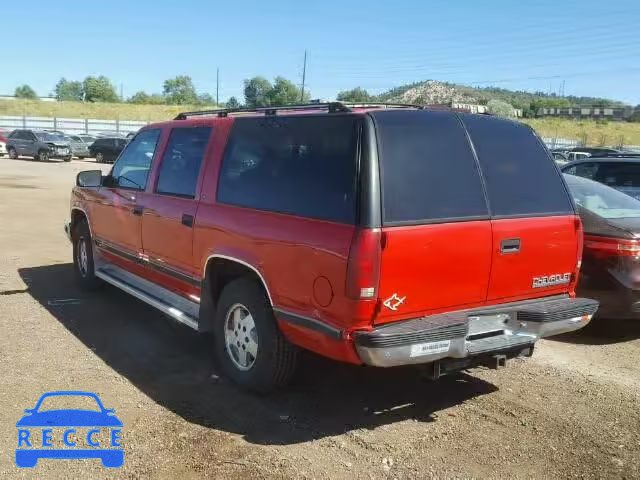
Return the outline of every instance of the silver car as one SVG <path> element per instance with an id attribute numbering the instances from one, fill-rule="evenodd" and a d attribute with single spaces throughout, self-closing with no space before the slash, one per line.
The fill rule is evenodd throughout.
<path id="1" fill-rule="evenodd" d="M 78 135 L 67 135 L 69 142 L 72 156 L 82 159 L 86 158 L 90 156 L 89 149 L 90 144 Z"/>

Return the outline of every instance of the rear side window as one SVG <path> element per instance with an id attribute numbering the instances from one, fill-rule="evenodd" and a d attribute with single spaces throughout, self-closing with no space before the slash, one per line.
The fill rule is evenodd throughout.
<path id="1" fill-rule="evenodd" d="M 594 177 L 595 180 L 611 187 L 640 187 L 640 163 L 622 162 L 602 162 L 599 165 Z"/>
<path id="2" fill-rule="evenodd" d="M 518 123 L 493 117 L 466 114 L 461 116 L 476 151 L 486 184 L 487 194 L 492 215 L 497 217 L 506 216 L 520 216 L 573 213 L 573 208 L 560 174 L 544 146 L 530 128 Z"/>
<path id="3" fill-rule="evenodd" d="M 165 151 L 160 168 L 156 190 L 159 193 L 194 198 L 201 165 L 211 132 L 211 127 L 195 127 L 193 128 L 174 128 L 171 132 L 168 144 Z"/>
<path id="4" fill-rule="evenodd" d="M 375 120 L 380 146 L 380 158 L 383 198 L 383 219 L 385 224 L 413 224 L 487 218 L 488 211 L 476 162 L 463 127 L 454 113 L 439 111 L 396 111 L 372 113 Z"/>
<path id="5" fill-rule="evenodd" d="M 351 224 L 355 222 L 357 117 L 348 115 L 238 118 L 234 123 L 223 161 L 219 181 L 217 199 L 222 203 Z"/>

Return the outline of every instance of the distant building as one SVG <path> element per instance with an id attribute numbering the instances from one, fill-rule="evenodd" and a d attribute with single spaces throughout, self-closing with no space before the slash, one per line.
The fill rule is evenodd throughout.
<path id="1" fill-rule="evenodd" d="M 14 95 L 0 95 L 0 100 L 20 100 L 20 98 L 19 98 Z M 40 96 L 36 99 L 43 101 L 54 102 L 58 100 L 54 97 L 52 96 L 40 97 Z"/>
<path id="2" fill-rule="evenodd" d="M 573 106 L 575 107 L 551 108 L 539 108 L 536 113 L 536 117 L 553 117 L 579 119 L 597 119 L 620 120 L 626 120 L 637 110 L 630 106 L 614 107 L 597 107 Z"/>

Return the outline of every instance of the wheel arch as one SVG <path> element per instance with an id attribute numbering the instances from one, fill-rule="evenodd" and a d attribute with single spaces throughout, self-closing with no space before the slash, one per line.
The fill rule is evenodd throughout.
<path id="1" fill-rule="evenodd" d="M 273 306 L 273 298 L 267 282 L 263 275 L 257 267 L 251 263 L 238 257 L 224 254 L 213 254 L 208 256 L 204 266 L 203 272 L 202 289 L 199 320 L 199 331 L 206 331 L 211 330 L 211 321 L 214 315 L 218 300 L 223 289 L 228 283 L 238 278 L 247 277 L 254 279 L 263 289 L 271 306 Z"/>
<path id="2" fill-rule="evenodd" d="M 93 238 L 93 234 L 91 229 L 91 225 L 89 220 L 89 216 L 83 208 L 76 206 L 71 208 L 70 228 L 69 230 L 72 236 L 76 226 L 83 220 L 87 223 L 91 237 Z"/>

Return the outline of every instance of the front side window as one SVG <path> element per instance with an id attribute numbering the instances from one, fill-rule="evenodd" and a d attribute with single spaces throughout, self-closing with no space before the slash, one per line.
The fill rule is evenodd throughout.
<path id="1" fill-rule="evenodd" d="M 137 135 L 121 154 L 113 167 L 111 174 L 114 184 L 118 187 L 131 189 L 144 190 L 146 186 L 149 171 L 161 131 L 160 129 L 151 129 L 144 131 Z"/>
<path id="2" fill-rule="evenodd" d="M 161 165 L 156 188 L 157 193 L 194 198 L 201 165 L 211 133 L 211 127 L 195 127 L 193 128 L 174 128 L 170 135 L 168 144 L 165 150 Z"/>
<path id="3" fill-rule="evenodd" d="M 222 203 L 350 224 L 355 222 L 356 206 L 356 155 L 358 118 L 353 115 L 236 118 L 224 157 L 219 180 L 217 199 Z"/>

